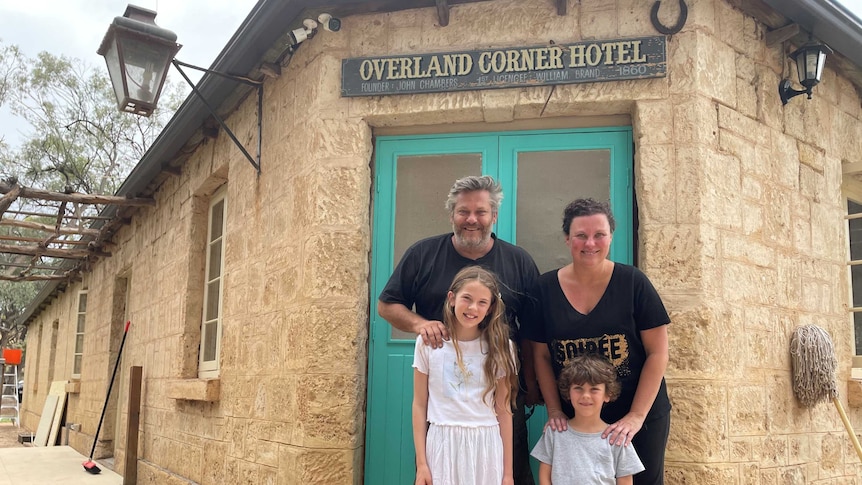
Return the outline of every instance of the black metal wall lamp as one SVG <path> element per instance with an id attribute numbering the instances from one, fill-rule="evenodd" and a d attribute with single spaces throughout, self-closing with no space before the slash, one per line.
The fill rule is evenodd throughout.
<path id="1" fill-rule="evenodd" d="M 779 83 L 779 94 L 783 105 L 786 105 L 791 98 L 803 94 L 807 94 L 807 98 L 811 100 L 813 88 L 820 82 L 824 68 L 826 56 L 834 52 L 827 45 L 810 41 L 789 55 L 789 56 L 796 64 L 799 83 L 806 89 L 800 90 L 796 90 L 791 87 L 791 83 L 789 79 L 782 79 Z"/>

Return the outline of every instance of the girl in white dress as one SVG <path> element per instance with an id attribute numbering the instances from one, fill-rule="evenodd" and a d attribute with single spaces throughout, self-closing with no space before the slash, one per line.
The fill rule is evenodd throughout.
<path id="1" fill-rule="evenodd" d="M 463 269 L 455 276 L 444 305 L 443 320 L 451 338 L 439 349 L 424 345 L 421 336 L 417 338 L 414 357 L 413 435 L 416 454 L 416 485 L 513 485 L 512 452 L 512 410 L 515 404 L 517 371 L 504 308 L 497 282 L 492 273 L 478 266 L 471 266 Z"/>

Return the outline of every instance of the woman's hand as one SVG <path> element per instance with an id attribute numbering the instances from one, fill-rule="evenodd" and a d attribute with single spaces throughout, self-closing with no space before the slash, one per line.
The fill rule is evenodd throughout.
<path id="1" fill-rule="evenodd" d="M 514 485 L 514 481 L 513 476 L 505 476 L 505 474 L 502 481 L 502 485 Z"/>
<path id="2" fill-rule="evenodd" d="M 608 438 L 610 443 L 619 446 L 628 446 L 635 435 L 642 427 L 644 419 L 632 413 L 629 413 L 620 420 L 608 426 L 602 434 L 602 438 Z"/>
<path id="3" fill-rule="evenodd" d="M 432 485 L 432 479 L 430 470 L 427 465 L 422 466 L 418 466 L 417 469 L 416 476 L 415 485 Z"/>
<path id="4" fill-rule="evenodd" d="M 552 409 L 548 410 L 548 414 L 549 418 L 545 428 L 549 427 L 555 431 L 565 431 L 567 428 L 568 418 L 562 410 L 558 409 Z"/>

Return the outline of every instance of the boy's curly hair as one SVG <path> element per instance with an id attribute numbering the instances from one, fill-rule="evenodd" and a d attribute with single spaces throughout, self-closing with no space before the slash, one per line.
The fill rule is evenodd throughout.
<path id="1" fill-rule="evenodd" d="M 569 402 L 569 391 L 572 385 L 591 384 L 605 384 L 606 394 L 611 402 L 619 397 L 621 389 L 614 366 L 604 356 L 593 353 L 585 353 L 568 360 L 558 379 L 558 385 L 560 393 L 565 400 Z"/>

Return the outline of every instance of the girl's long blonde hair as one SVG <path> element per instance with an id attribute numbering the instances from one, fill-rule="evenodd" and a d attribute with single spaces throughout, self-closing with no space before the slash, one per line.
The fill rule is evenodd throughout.
<path id="1" fill-rule="evenodd" d="M 510 411 L 515 407 L 516 393 L 518 386 L 517 365 L 509 339 L 510 333 L 505 314 L 505 307 L 496 278 L 493 273 L 479 266 L 467 266 L 457 273 L 449 289 L 455 296 L 469 282 L 477 281 L 489 289 L 492 295 L 490 307 L 484 319 L 479 326 L 483 348 L 486 352 L 483 372 L 487 383 L 484 395 L 487 404 L 490 396 L 492 408 L 498 375 L 503 375 L 507 383 L 505 400 L 509 402 Z M 466 369 L 462 360 L 462 356 L 455 329 L 457 322 L 453 304 L 447 296 L 443 310 L 443 322 L 449 333 L 450 338 L 455 348 L 458 364 L 465 375 Z"/>

